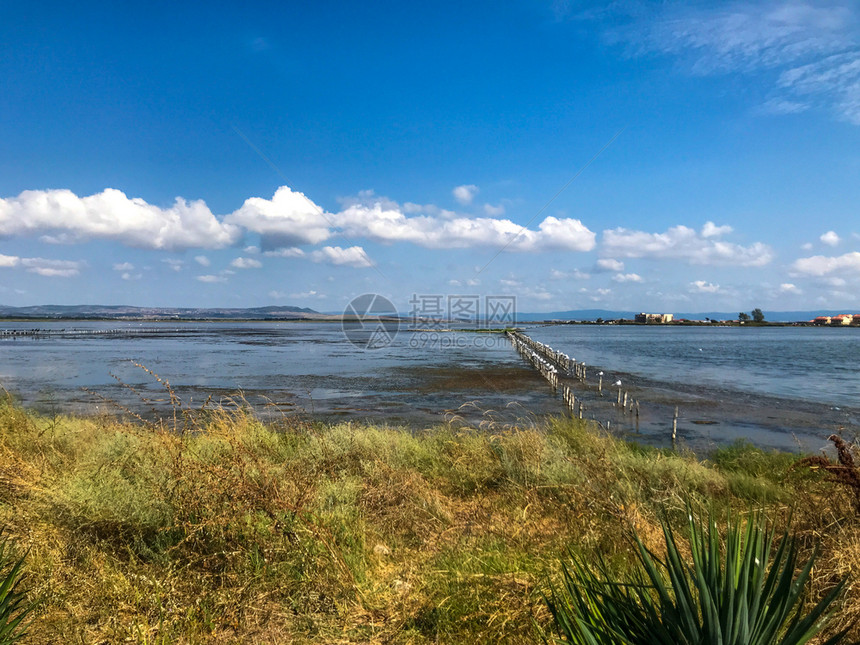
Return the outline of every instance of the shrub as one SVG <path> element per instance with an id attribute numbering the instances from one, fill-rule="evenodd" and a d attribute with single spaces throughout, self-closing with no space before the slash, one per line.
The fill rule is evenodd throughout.
<path id="1" fill-rule="evenodd" d="M 571 562 L 562 564 L 563 584 L 561 589 L 553 588 L 546 600 L 561 642 L 594 645 L 614 643 L 674 645 L 700 643 L 719 645 L 801 645 L 820 632 L 828 620 L 833 602 L 842 591 L 846 580 L 840 582 L 808 612 L 803 611 L 802 598 L 815 558 L 814 553 L 795 577 L 799 552 L 795 539 L 784 532 L 770 561 L 775 534 L 761 514 L 754 514 L 741 524 L 729 519 L 722 548 L 716 523 L 710 515 L 706 526 L 694 518 L 688 504 L 689 548 L 692 562 L 688 565 L 681 556 L 682 546 L 666 520 L 662 522 L 666 551 L 665 561 L 650 551 L 636 538 L 637 569 L 626 583 L 614 580 L 604 560 L 599 559 L 595 568 L 590 567 L 583 557 L 571 554 Z M 825 641 L 825 645 L 837 643 L 845 636 L 846 630 Z"/>

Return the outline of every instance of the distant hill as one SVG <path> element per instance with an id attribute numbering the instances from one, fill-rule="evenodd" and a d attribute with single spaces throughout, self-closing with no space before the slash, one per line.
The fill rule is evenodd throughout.
<path id="1" fill-rule="evenodd" d="M 216 319 L 273 320 L 296 319 L 326 319 L 331 317 L 311 309 L 292 306 L 271 306 L 251 308 L 184 308 L 119 306 L 101 305 L 44 305 L 24 307 L 0 306 L 0 317 L 11 318 L 101 319 Z"/>

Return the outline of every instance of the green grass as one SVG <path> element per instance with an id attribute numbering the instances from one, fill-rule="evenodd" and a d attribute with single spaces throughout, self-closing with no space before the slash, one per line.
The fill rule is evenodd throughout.
<path id="1" fill-rule="evenodd" d="M 583 422 L 557 418 L 535 428 L 494 432 L 449 426 L 416 430 L 352 424 L 327 425 L 299 420 L 263 425 L 246 411 L 179 415 L 180 433 L 167 426 L 124 423 L 112 418 L 43 417 L 23 411 L 8 401 L 0 403 L 0 523 L 28 554 L 29 593 L 42 599 L 25 642 L 239 643 L 302 642 L 384 643 L 539 643 L 535 624 L 546 626 L 551 619 L 541 596 L 558 577 L 557 562 L 570 548 L 590 558 L 599 553 L 617 573 L 630 570 L 636 558 L 633 529 L 650 549 L 659 550 L 663 534 L 658 519 L 663 513 L 679 528 L 685 521 L 684 499 L 692 497 L 720 511 L 762 508 L 782 527 L 792 511 L 802 552 L 816 537 L 822 546 L 811 581 L 811 596 L 822 597 L 838 577 L 860 574 L 860 523 L 842 490 L 819 475 L 791 468 L 796 458 L 739 445 L 716 452 L 709 459 L 638 447 L 599 434 Z M 833 625 L 844 625 L 860 608 L 860 589 L 850 584 Z"/>

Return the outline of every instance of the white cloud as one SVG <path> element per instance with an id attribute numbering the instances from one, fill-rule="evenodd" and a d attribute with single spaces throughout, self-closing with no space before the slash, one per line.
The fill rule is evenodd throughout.
<path id="1" fill-rule="evenodd" d="M 259 247 L 258 247 L 254 245 L 249 245 L 244 248 L 243 251 L 245 254 L 252 255 L 258 254 L 260 251 Z"/>
<path id="2" fill-rule="evenodd" d="M 650 233 L 619 228 L 603 231 L 602 253 L 613 256 L 658 259 L 681 259 L 691 264 L 712 265 L 762 266 L 771 262 L 774 256 L 772 249 L 768 245 L 757 242 L 745 247 L 703 235 L 709 231 L 707 225 L 701 235 L 691 228 L 681 225 L 669 229 L 664 233 Z"/>
<path id="3" fill-rule="evenodd" d="M 225 224 L 239 226 L 262 235 L 264 248 L 276 248 L 306 243 L 317 244 L 330 238 L 329 220 L 323 210 L 302 193 L 292 191 L 287 185 L 278 188 L 271 200 L 255 197 L 247 199 L 240 209 L 224 217 Z"/>
<path id="4" fill-rule="evenodd" d="M 129 272 L 125 272 L 121 274 L 121 279 L 129 281 L 138 280 L 142 278 L 142 274 L 138 273 L 136 274 L 132 274 Z"/>
<path id="5" fill-rule="evenodd" d="M 310 299 L 326 299 L 327 296 L 315 290 L 308 290 L 310 291 L 288 294 L 285 296 L 291 299 L 299 299 L 303 300 Z M 273 293 L 279 293 L 277 292 L 270 292 Z M 285 294 L 281 294 L 282 296 Z"/>
<path id="6" fill-rule="evenodd" d="M 809 110 L 811 106 L 807 103 L 790 100 L 783 98 L 771 98 L 764 102 L 760 107 L 759 112 L 763 114 L 784 115 L 801 113 Z"/>
<path id="7" fill-rule="evenodd" d="M 610 29 L 607 33 L 610 41 L 624 43 L 629 47 L 629 54 L 637 56 L 654 52 L 676 57 L 690 73 L 698 75 L 736 73 L 765 75 L 760 82 L 771 83 L 762 111 L 782 114 L 800 112 L 817 103 L 832 109 L 841 118 L 860 125 L 860 49 L 857 36 L 858 14 L 856 3 L 845 0 L 814 2 L 803 0 L 764 0 L 759 2 L 633 4 L 624 27 Z"/>
<path id="8" fill-rule="evenodd" d="M 798 294 L 802 293 L 800 289 L 795 285 L 791 283 L 782 283 L 779 288 L 779 293 L 793 293 Z"/>
<path id="9" fill-rule="evenodd" d="M 78 275 L 84 263 L 77 261 L 56 260 L 41 258 L 23 258 L 16 256 L 0 255 L 0 268 L 7 268 L 24 267 L 27 272 L 33 273 L 47 277 L 73 277 Z"/>
<path id="10" fill-rule="evenodd" d="M 204 267 L 209 267 L 211 264 L 211 262 L 207 256 L 203 255 L 197 255 L 194 259 L 198 264 Z"/>
<path id="11" fill-rule="evenodd" d="M 811 243 L 805 243 L 801 245 L 801 249 L 804 250 L 810 250 L 813 248 L 813 244 Z"/>
<path id="12" fill-rule="evenodd" d="M 834 247 L 838 245 L 841 240 L 839 236 L 834 231 L 830 230 L 820 236 L 820 241 L 825 244 Z"/>
<path id="13" fill-rule="evenodd" d="M 323 262 L 335 265 L 344 265 L 359 268 L 371 267 L 373 264 L 362 247 L 358 246 L 349 247 L 344 249 L 338 246 L 326 246 L 320 250 L 314 251 L 309 255 L 314 262 Z"/>
<path id="14" fill-rule="evenodd" d="M 339 213 L 326 213 L 302 194 L 282 185 L 270 200 L 254 197 L 247 199 L 239 209 L 218 220 L 202 201 L 190 202 L 178 198 L 170 209 L 161 209 L 136 198 L 130 199 L 118 190 L 108 189 L 96 195 L 80 198 L 67 190 L 25 191 L 15 198 L 0 199 L 0 236 L 23 236 L 42 233 L 55 242 L 73 243 L 92 238 L 110 239 L 128 245 L 154 249 L 177 250 L 185 248 L 220 248 L 238 243 L 244 232 L 259 233 L 265 252 L 276 252 L 286 248 L 285 257 L 299 257 L 299 245 L 321 243 L 338 234 L 348 238 L 365 238 L 386 243 L 407 242 L 434 249 L 489 247 L 526 252 L 539 252 L 555 250 L 586 251 L 594 248 L 595 236 L 579 219 L 547 217 L 535 229 L 527 229 L 510 220 L 493 217 L 468 217 L 430 205 L 422 206 L 410 203 L 402 208 L 391 200 L 363 190 L 357 197 L 340 200 L 346 205 Z M 489 208 L 494 213 L 501 212 L 499 206 Z M 246 247 L 250 256 L 257 248 Z"/>
<path id="15" fill-rule="evenodd" d="M 550 270 L 550 280 L 562 280 L 568 278 L 569 274 L 554 268 Z"/>
<path id="16" fill-rule="evenodd" d="M 297 247 L 290 247 L 288 248 L 283 248 L 272 251 L 268 251 L 264 252 L 264 255 L 270 257 L 283 257 L 296 258 L 303 257 L 306 255 L 304 251 Z"/>
<path id="17" fill-rule="evenodd" d="M 173 270 L 178 272 L 182 270 L 184 266 L 185 262 L 181 260 L 173 258 L 167 258 L 160 260 L 169 266 Z"/>
<path id="18" fill-rule="evenodd" d="M 0 200 L 0 236 L 26 236 L 47 233 L 47 241 L 70 243 L 93 238 L 113 240 L 134 247 L 171 250 L 191 247 L 218 248 L 230 245 L 237 240 L 242 231 L 236 227 L 218 221 L 203 201 L 187 201 L 178 197 L 172 207 L 165 209 L 149 204 L 139 198 L 130 198 L 117 189 L 107 189 L 100 193 L 81 198 L 68 190 L 46 190 L 24 191 L 17 196 Z"/>
<path id="19" fill-rule="evenodd" d="M 720 285 L 712 283 L 707 282 L 703 280 L 698 280 L 690 283 L 691 289 L 693 291 L 701 293 L 720 293 L 721 291 Z"/>
<path id="20" fill-rule="evenodd" d="M 792 268 L 797 274 L 815 276 L 823 276 L 837 272 L 860 272 L 860 252 L 851 252 L 837 257 L 820 256 L 814 256 L 806 258 L 800 258 L 793 263 Z"/>
<path id="21" fill-rule="evenodd" d="M 639 283 L 643 281 L 642 277 L 635 273 L 622 274 L 620 273 L 613 276 L 612 280 L 621 283 L 632 282 Z"/>
<path id="22" fill-rule="evenodd" d="M 467 205 L 471 204 L 475 196 L 479 192 L 479 188 L 475 185 L 469 184 L 471 185 L 463 185 L 455 187 L 452 192 L 454 197 L 457 202 L 463 205 Z"/>
<path id="23" fill-rule="evenodd" d="M 504 215 L 506 210 L 504 204 L 499 204 L 495 206 L 488 203 L 483 206 L 484 213 L 491 217 L 496 217 Z"/>
<path id="24" fill-rule="evenodd" d="M 59 260 L 53 260 L 41 258 L 22 258 L 20 261 L 21 265 L 29 272 L 48 277 L 73 277 L 78 275 L 83 264 L 83 262 Z"/>
<path id="25" fill-rule="evenodd" d="M 250 258 L 238 257 L 233 260 L 230 264 L 230 266 L 240 269 L 253 269 L 262 267 L 262 263 L 256 259 Z"/>
<path id="26" fill-rule="evenodd" d="M 561 219 L 549 216 L 540 223 L 537 231 L 525 228 L 507 219 L 457 217 L 452 219 L 445 219 L 426 215 L 407 216 L 397 207 L 382 201 L 369 204 L 353 204 L 332 217 L 347 238 L 362 237 L 385 243 L 408 242 L 428 248 L 438 249 L 484 247 L 505 248 L 510 251 L 537 252 L 551 250 L 589 251 L 595 246 L 595 236 L 579 219 Z"/>
<path id="27" fill-rule="evenodd" d="M 113 265 L 113 270 L 123 272 L 130 271 L 134 269 L 134 264 L 127 262 L 122 263 L 118 263 Z"/>
<path id="28" fill-rule="evenodd" d="M 227 278 L 223 276 L 208 274 L 210 275 L 202 275 L 196 276 L 196 280 L 205 283 L 223 283 L 227 281 Z"/>
<path id="29" fill-rule="evenodd" d="M 619 272 L 623 271 L 625 266 L 623 262 L 612 258 L 602 258 L 597 260 L 596 264 L 596 268 L 598 271 L 613 272 Z"/>
<path id="30" fill-rule="evenodd" d="M 720 237 L 733 232 L 733 227 L 726 225 L 718 226 L 708 220 L 703 227 L 701 235 L 704 238 Z"/>

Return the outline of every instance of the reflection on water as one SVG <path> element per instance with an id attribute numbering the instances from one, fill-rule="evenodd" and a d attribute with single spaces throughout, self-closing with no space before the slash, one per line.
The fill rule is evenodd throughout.
<path id="1" fill-rule="evenodd" d="M 145 415 L 151 408 L 124 385 L 132 387 L 162 412 L 168 407 L 164 390 L 152 377 L 132 363 L 138 362 L 168 380 L 187 405 L 198 406 L 211 396 L 215 402 L 243 396 L 261 416 L 307 412 L 325 418 L 371 419 L 421 426 L 440 423 L 448 414 L 487 428 L 500 428 L 505 420 L 531 421 L 536 415 L 565 413 L 560 400 L 499 334 L 439 333 L 401 329 L 387 346 L 370 351 L 347 339 L 338 323 L 219 323 L 58 322 L 0 324 L 4 329 L 39 329 L 46 333 L 29 336 L 0 336 L 0 384 L 19 396 L 26 406 L 86 413 L 105 410 L 104 397 Z M 856 428 L 860 381 L 854 368 L 860 353 L 859 330 L 784 328 L 678 328 L 563 325 L 527 327 L 528 334 L 590 365 L 588 383 L 575 385 L 578 397 L 586 403 L 587 416 L 641 442 L 666 444 L 674 406 L 680 406 L 679 434 L 686 443 L 697 449 L 742 438 L 778 448 L 818 450 L 827 435 L 841 427 Z M 613 406 L 616 393 L 607 386 L 618 378 L 640 405 L 639 423 Z M 604 392 L 597 393 L 596 369 L 606 371 Z"/>

